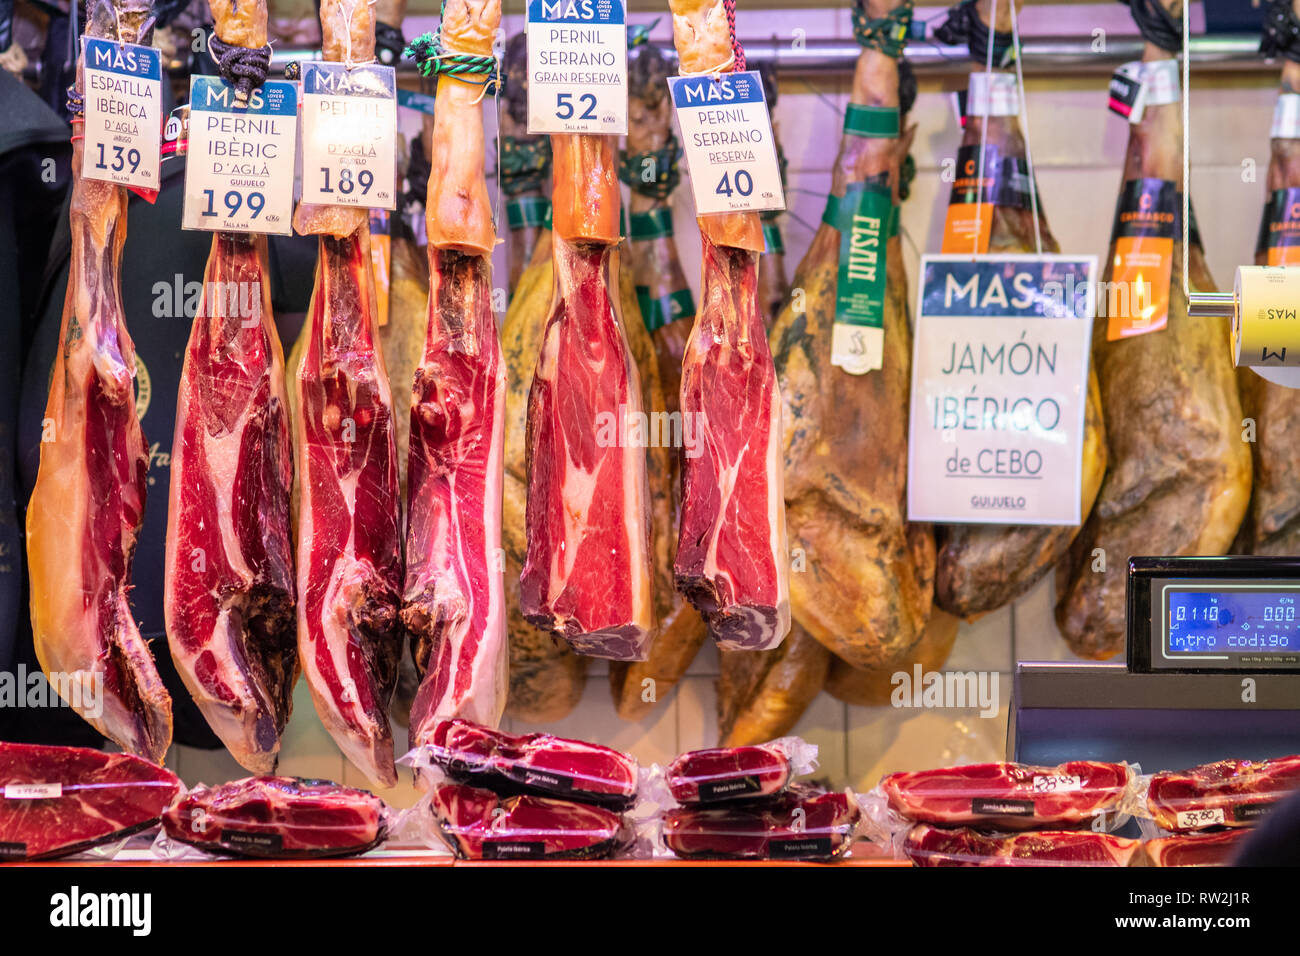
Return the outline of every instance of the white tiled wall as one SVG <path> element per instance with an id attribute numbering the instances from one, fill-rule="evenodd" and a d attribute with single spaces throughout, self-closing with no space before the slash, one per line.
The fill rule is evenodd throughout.
<path id="1" fill-rule="evenodd" d="M 822 694 L 795 730 L 822 746 L 822 773 L 837 784 L 872 785 L 883 772 L 1002 756 L 1011 673 L 1015 659 L 1065 659 L 1070 657 L 1052 622 L 1053 585 L 1050 576 L 1022 600 L 961 629 L 948 667 L 999 672 L 1002 708 L 993 720 L 968 712 L 851 708 Z M 1213 273 L 1221 284 L 1230 284 L 1235 266 L 1250 259 L 1261 208 L 1276 77 L 1273 73 L 1194 75 L 1192 97 L 1192 193 Z M 1064 252 L 1105 254 L 1126 141 L 1125 123 L 1105 111 L 1106 75 L 1094 74 L 1059 78 L 1029 77 L 1027 103 L 1041 201 Z M 571 716 L 545 729 L 628 749 L 644 761 L 663 761 L 682 750 L 707 745 L 714 741 L 716 653 L 707 647 L 675 692 L 642 724 L 625 724 L 614 714 L 603 665 L 594 664 L 584 700 Z M 783 225 L 788 250 L 787 269 L 793 271 L 820 220 L 848 89 L 846 77 L 792 77 L 784 82 L 775 114 L 790 163 L 790 208 Z M 915 277 L 920 252 L 935 251 L 949 187 L 939 179 L 940 162 L 954 153 L 960 134 L 947 94 L 965 81 L 954 77 L 924 80 L 911 120 L 919 126 L 914 152 L 920 171 L 902 216 L 908 272 Z M 300 684 L 281 766 L 287 772 L 364 783 L 340 756 L 318 722 L 305 688 Z M 1027 32 L 1088 34 L 1096 24 L 1119 34 L 1132 33 L 1126 9 L 1114 4 L 1070 8 L 1066 23 L 1059 8 L 1047 11 L 1030 6 L 1023 17 Z M 762 12 L 761 27 L 747 21 L 741 3 L 740 35 L 787 37 L 800 28 L 810 37 L 851 35 L 847 11 Z M 229 756 L 176 748 L 171 761 L 187 781 L 228 779 L 241 773 Z M 675 220 L 684 267 L 698 291 L 699 259 L 688 189 L 676 193 Z M 414 792 L 407 785 L 385 795 L 402 805 Z M 407 21 L 408 37 L 434 26 Z M 667 39 L 671 30 L 665 16 L 653 35 Z M 1245 161 L 1254 160 L 1256 182 L 1242 175 Z M 410 134 L 419 126 L 412 113 L 402 120 Z M 520 17 L 507 17 L 507 33 L 520 29 Z M 923 8 L 924 18 L 941 15 L 938 8 Z"/>

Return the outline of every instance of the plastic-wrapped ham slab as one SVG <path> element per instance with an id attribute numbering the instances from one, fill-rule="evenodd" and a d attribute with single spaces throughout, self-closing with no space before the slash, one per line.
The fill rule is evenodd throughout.
<path id="1" fill-rule="evenodd" d="M 214 854 L 258 858 L 318 858 L 356 855 L 378 846 L 387 836 L 389 811 L 383 801 L 366 791 L 349 788 L 327 781 L 260 775 L 211 788 L 200 786 L 169 807 L 162 820 L 166 836 Z"/>
<path id="2" fill-rule="evenodd" d="M 680 807 L 666 811 L 663 818 L 662 838 L 666 847 L 679 857 L 687 859 L 801 860 L 831 860 L 843 855 L 853 842 L 859 817 L 858 806 L 847 793 L 821 791 L 811 787 L 797 786 L 768 800 L 713 807 Z"/>
<path id="3" fill-rule="evenodd" d="M 511 860 L 595 859 L 608 857 L 628 843 L 631 836 L 620 814 L 606 809 L 570 801 L 524 794 L 504 798 L 489 790 L 460 784 L 441 784 L 431 790 L 430 807 L 440 837 L 458 858 L 472 860 Z"/>
<path id="4" fill-rule="evenodd" d="M 111 754 L 87 748 L 0 743 L 0 861 L 49 859 L 73 854 L 126 837 L 155 825 L 181 788 L 176 775 L 143 759 L 125 754 Z"/>
<path id="5" fill-rule="evenodd" d="M 1201 834 L 1177 834 L 1150 840 L 1144 846 L 1153 865 L 1161 867 L 1229 866 L 1240 846 L 1244 843 L 1249 831 L 1242 829 L 1233 829 Z"/>
<path id="6" fill-rule="evenodd" d="M 1117 809 L 1134 776 L 1126 765 L 1089 761 L 1071 761 L 1052 768 L 1010 763 L 991 763 L 889 775 L 880 782 L 891 809 L 909 820 L 952 827 L 976 825 L 1005 830 L 1041 829 L 1084 825 Z"/>
<path id="7" fill-rule="evenodd" d="M 1161 828 L 1171 831 L 1183 832 L 1213 827 L 1251 827 L 1269 811 L 1275 803 L 1300 788 L 1300 755 L 1255 762 L 1244 760 L 1226 760 L 1200 766 L 1188 770 L 1162 772 L 1152 775 L 1147 792 L 1146 806 L 1152 817 Z"/>
<path id="8" fill-rule="evenodd" d="M 1090 831 L 1047 830 L 1003 835 L 982 834 L 968 828 L 946 829 L 920 824 L 911 828 L 904 839 L 903 852 L 915 865 L 926 867 L 949 866 L 1128 866 L 1141 846 L 1141 841 Z"/>
<path id="9" fill-rule="evenodd" d="M 428 760 L 442 769 L 446 775 L 456 781 L 486 787 L 500 794 L 534 793 L 589 803 L 619 811 L 629 808 L 636 798 L 639 768 L 633 758 L 615 749 L 540 733 L 512 735 L 464 720 L 443 720 L 434 726 L 424 750 Z M 424 758 L 416 754 L 417 767 Z"/>
<path id="10" fill-rule="evenodd" d="M 666 770 L 666 781 L 672 796 L 680 803 L 686 805 L 764 798 L 784 791 L 794 775 L 811 771 L 815 766 L 817 747 L 791 736 L 759 745 L 689 751 L 677 757 Z"/>

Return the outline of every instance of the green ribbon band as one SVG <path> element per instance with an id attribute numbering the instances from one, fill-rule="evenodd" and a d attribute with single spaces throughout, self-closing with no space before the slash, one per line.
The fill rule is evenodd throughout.
<path id="1" fill-rule="evenodd" d="M 900 122 L 899 109 L 895 107 L 880 107 L 855 104 L 849 104 L 845 113 L 844 132 L 856 136 L 872 138 L 897 138 L 900 134 Z"/>
<path id="2" fill-rule="evenodd" d="M 658 298 L 652 298 L 648 286 L 636 286 L 636 292 L 645 328 L 651 332 L 674 321 L 693 317 L 696 311 L 693 296 L 689 288 L 684 288 Z"/>
<path id="3" fill-rule="evenodd" d="M 507 221 L 510 231 L 543 226 L 549 221 L 551 202 L 543 196 L 526 196 L 509 200 L 506 204 Z"/>
<path id="4" fill-rule="evenodd" d="M 673 224 L 671 210 L 666 207 L 657 207 L 646 212 L 640 212 L 631 214 L 629 222 L 630 228 L 630 238 L 634 240 L 649 240 L 673 236 Z"/>
<path id="5" fill-rule="evenodd" d="M 785 255 L 785 248 L 783 238 L 780 227 L 774 222 L 763 222 L 762 228 L 767 254 Z"/>

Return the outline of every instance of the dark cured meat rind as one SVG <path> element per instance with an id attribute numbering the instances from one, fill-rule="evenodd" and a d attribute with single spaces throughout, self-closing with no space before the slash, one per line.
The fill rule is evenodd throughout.
<path id="1" fill-rule="evenodd" d="M 88 748 L 49 746 L 0 742 L 0 860 L 46 860 L 67 856 L 141 832 L 155 825 L 181 788 L 180 780 L 170 772 L 130 754 L 112 754 Z M 6 799 L 2 793 L 9 784 L 61 784 L 61 797 L 35 800 Z"/>

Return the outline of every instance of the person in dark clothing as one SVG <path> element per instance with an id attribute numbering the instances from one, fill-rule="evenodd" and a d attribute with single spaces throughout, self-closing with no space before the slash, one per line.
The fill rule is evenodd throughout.
<path id="1" fill-rule="evenodd" d="M 1296 792 L 1276 807 L 1253 831 L 1238 854 L 1233 865 L 1240 867 L 1291 867 L 1300 866 L 1300 792 Z"/>

